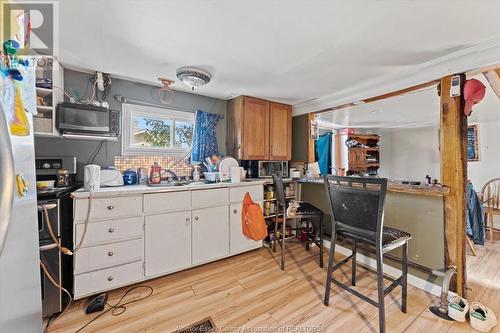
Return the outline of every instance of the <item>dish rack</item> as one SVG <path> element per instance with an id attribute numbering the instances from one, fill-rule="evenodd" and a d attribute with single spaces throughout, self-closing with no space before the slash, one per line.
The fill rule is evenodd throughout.
<path id="1" fill-rule="evenodd" d="M 220 182 L 229 181 L 230 179 L 230 174 L 225 172 L 205 172 L 203 173 L 206 181 L 213 182 Z"/>

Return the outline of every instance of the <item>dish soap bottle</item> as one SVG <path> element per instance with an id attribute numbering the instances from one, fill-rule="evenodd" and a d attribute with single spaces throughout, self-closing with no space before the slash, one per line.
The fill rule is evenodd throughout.
<path id="1" fill-rule="evenodd" d="M 199 182 L 200 180 L 200 174 L 199 167 L 201 166 L 197 165 L 193 165 L 193 170 L 192 175 L 194 183 L 195 182 Z"/>

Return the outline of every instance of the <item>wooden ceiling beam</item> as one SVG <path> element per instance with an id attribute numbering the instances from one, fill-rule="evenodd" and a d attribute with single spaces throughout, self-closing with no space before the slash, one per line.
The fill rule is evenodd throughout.
<path id="1" fill-rule="evenodd" d="M 500 68 L 497 68 L 497 69 L 484 72 L 483 73 L 484 76 L 497 96 L 500 98 Z"/>

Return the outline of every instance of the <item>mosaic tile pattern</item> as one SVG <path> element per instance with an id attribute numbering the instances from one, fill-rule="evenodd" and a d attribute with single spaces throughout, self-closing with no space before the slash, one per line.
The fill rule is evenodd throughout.
<path id="1" fill-rule="evenodd" d="M 169 156 L 115 156 L 115 168 L 122 172 L 131 169 L 144 168 L 148 170 L 148 173 L 151 166 L 154 162 L 158 162 L 162 168 L 167 168 L 171 170 L 175 173 L 180 177 L 191 176 L 193 168 L 188 164 L 189 158 L 187 157 L 174 166 L 170 166 L 175 163 L 179 160 L 179 157 Z"/>

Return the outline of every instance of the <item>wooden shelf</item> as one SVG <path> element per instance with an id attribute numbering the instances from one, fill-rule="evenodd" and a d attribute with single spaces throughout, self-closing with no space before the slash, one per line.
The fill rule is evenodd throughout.
<path id="1" fill-rule="evenodd" d="M 272 198 L 270 199 L 265 199 L 262 201 L 267 202 L 271 202 L 276 201 L 276 198 Z M 285 199 L 293 199 L 297 197 L 294 195 L 292 196 L 286 196 Z"/>
<path id="2" fill-rule="evenodd" d="M 38 112 L 43 113 L 48 113 L 53 111 L 53 107 L 51 106 L 41 106 L 37 105 L 37 107 L 36 107 Z"/>
<path id="3" fill-rule="evenodd" d="M 40 97 L 45 97 L 52 94 L 53 90 L 52 89 L 44 88 L 37 87 L 36 90 L 37 96 Z"/>

